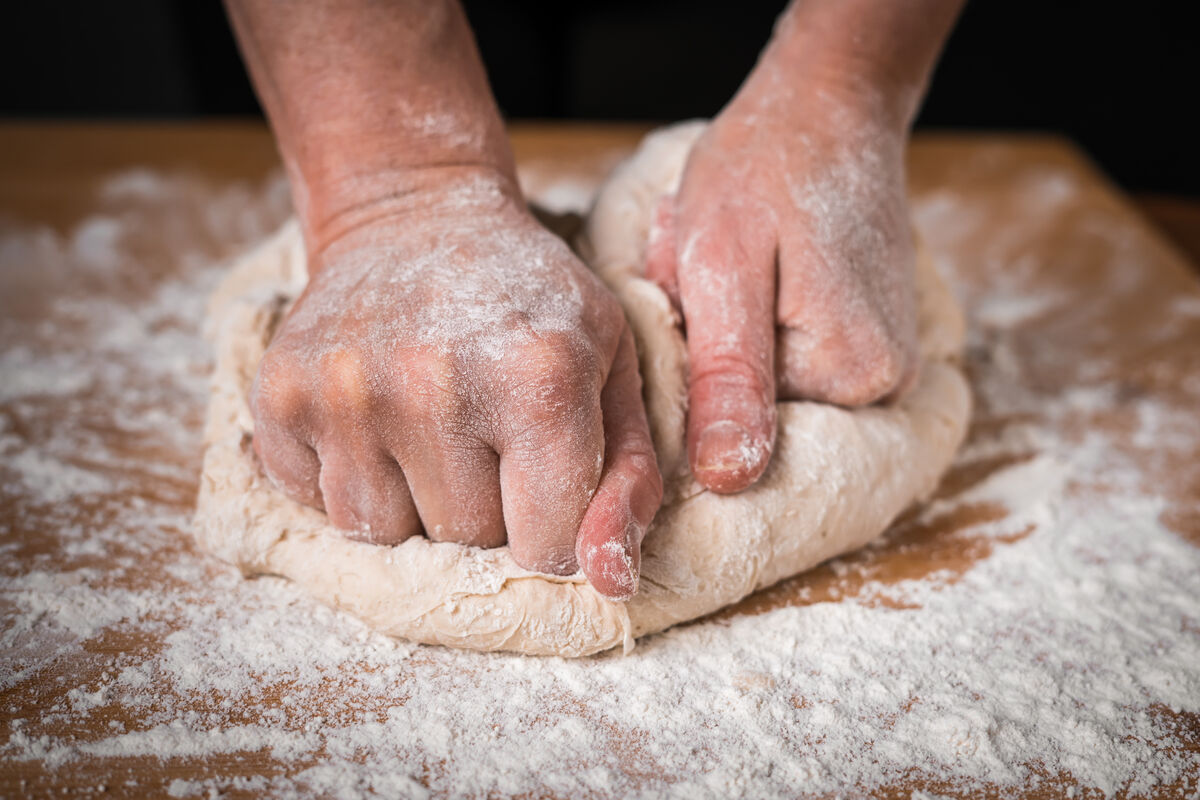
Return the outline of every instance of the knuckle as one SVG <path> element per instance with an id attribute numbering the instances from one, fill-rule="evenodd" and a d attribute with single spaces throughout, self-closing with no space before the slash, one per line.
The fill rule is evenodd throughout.
<path id="1" fill-rule="evenodd" d="M 711 355 L 695 364 L 690 375 L 690 384 L 693 389 L 705 384 L 714 388 L 737 390 L 741 393 L 748 393 L 765 398 L 764 403 L 773 400 L 770 396 L 773 385 L 773 377 L 769 368 L 764 361 L 748 358 L 741 352 L 730 352 Z"/>
<path id="2" fill-rule="evenodd" d="M 646 452 L 633 453 L 629 457 L 630 468 L 636 476 L 655 507 L 660 504 L 664 493 L 663 480 L 653 450 Z"/>
<path id="3" fill-rule="evenodd" d="M 658 464 L 656 455 L 651 446 L 648 445 L 644 448 L 629 455 L 631 468 L 648 483 L 657 486 L 660 494 L 662 487 L 662 479 Z"/>
<path id="4" fill-rule="evenodd" d="M 638 476 L 659 478 L 659 473 L 657 457 L 652 441 L 644 435 L 639 433 L 628 433 L 620 439 L 610 442 L 610 447 L 621 461 L 623 467 Z"/>
<path id="5" fill-rule="evenodd" d="M 861 326 L 856 336 L 839 340 L 830 348 L 822 362 L 829 384 L 829 400 L 840 405 L 861 406 L 875 402 L 895 392 L 909 373 L 914 360 L 909 349 L 895 337 L 888 334 L 878 326 Z"/>
<path id="6" fill-rule="evenodd" d="M 616 491 L 608 495 L 613 498 L 623 498 L 622 506 L 632 511 L 635 517 L 645 524 L 649 521 L 645 516 L 657 510 L 661 503 L 664 492 L 663 480 L 652 444 L 639 437 L 628 437 L 623 441 L 609 442 L 614 453 L 600 488 L 611 485 Z"/>
<path id="7" fill-rule="evenodd" d="M 299 361 L 288 354 L 269 350 L 260 365 L 250 393 L 249 404 L 256 422 L 292 427 L 309 406 L 311 397 L 311 383 L 307 371 Z"/>
<path id="8" fill-rule="evenodd" d="M 362 357 L 356 350 L 340 348 L 324 354 L 321 358 L 318 370 L 321 381 L 322 391 L 338 411 L 361 410 L 369 404 L 369 388 L 367 380 L 367 374 Z"/>
<path id="9" fill-rule="evenodd" d="M 561 334 L 554 334 L 529 340 L 512 349 L 507 357 L 504 379 L 511 382 L 507 396 L 521 418 L 542 422 L 573 417 L 579 413 L 598 409 L 602 372 L 596 348 L 578 337 Z"/>

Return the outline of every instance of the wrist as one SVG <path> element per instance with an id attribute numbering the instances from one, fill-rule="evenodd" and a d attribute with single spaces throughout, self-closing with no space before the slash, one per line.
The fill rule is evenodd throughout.
<path id="1" fill-rule="evenodd" d="M 420 213 L 427 215 L 460 208 L 481 209 L 519 202 L 520 193 L 512 164 L 483 154 L 454 153 L 439 156 L 427 151 L 422 158 L 410 148 L 404 148 L 394 157 L 360 155 L 359 159 L 347 163 L 288 164 L 288 170 L 294 200 L 309 252 L 318 253 L 347 234 L 378 220 Z"/>
<path id="2" fill-rule="evenodd" d="M 962 0 L 816 0 L 790 5 L 778 19 L 773 36 L 756 71 L 774 72 L 779 83 L 817 87 L 822 100 L 865 113 L 905 130 L 912 124 L 939 53 L 962 4 Z"/>
<path id="3" fill-rule="evenodd" d="M 448 163 L 436 161 L 418 165 L 401 165 L 368 173 L 352 174 L 340 181 L 324 184 L 320 194 L 311 202 L 309 211 L 301 220 L 310 259 L 310 273 L 319 272 L 328 252 L 340 245 L 353 247 L 366 241 L 377 244 L 381 229 L 390 239 L 401 226 L 419 225 L 428 228 L 443 224 L 456 226 L 524 207 L 517 181 L 510 171 L 487 163 Z"/>
<path id="4" fill-rule="evenodd" d="M 304 4 L 303 12 L 280 8 L 274 0 L 228 0 L 231 17 L 281 151 L 310 254 L 375 217 L 401 212 L 428 188 L 458 177 L 459 172 L 501 175 L 495 182 L 515 184 L 515 171 L 500 115 L 492 98 L 468 23 L 457 0 L 342 0 Z"/>

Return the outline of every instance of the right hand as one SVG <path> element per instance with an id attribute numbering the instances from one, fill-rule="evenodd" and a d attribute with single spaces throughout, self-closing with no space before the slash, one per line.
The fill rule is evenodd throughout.
<path id="1" fill-rule="evenodd" d="M 610 598 L 627 598 L 637 590 L 641 540 L 661 501 L 662 487 L 643 405 L 634 342 L 617 301 L 563 243 L 539 225 L 525 208 L 510 178 L 483 170 L 456 175 L 437 189 L 423 189 L 380 217 L 353 228 L 310 255 L 310 283 L 282 324 L 263 359 L 250 396 L 255 422 L 254 448 L 271 480 L 294 500 L 325 510 L 331 522 L 353 538 L 390 545 L 423 532 L 431 539 L 492 548 L 507 542 L 519 566 L 562 576 L 581 570 L 596 589 Z"/>

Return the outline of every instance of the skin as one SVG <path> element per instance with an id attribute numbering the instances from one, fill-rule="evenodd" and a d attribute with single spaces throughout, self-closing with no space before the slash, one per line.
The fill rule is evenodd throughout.
<path id="1" fill-rule="evenodd" d="M 738 492 L 756 482 L 768 465 L 775 441 L 775 399 L 805 399 L 854 407 L 892 398 L 912 381 L 917 364 L 913 241 L 908 221 L 903 156 L 909 129 L 939 50 L 961 5 L 957 0 L 820 0 L 790 5 L 754 72 L 692 150 L 677 194 L 659 204 L 646 269 L 680 305 L 687 325 L 690 367 L 688 445 L 690 465 L 699 482 L 716 492 Z"/>
<path id="2" fill-rule="evenodd" d="M 605 596 L 625 600 L 637 590 L 641 540 L 661 501 L 662 488 L 644 410 L 632 338 L 617 302 L 563 244 L 536 223 L 519 194 L 511 153 L 465 18 L 451 0 L 318 0 L 299 13 L 272 0 L 229 0 L 230 17 L 280 146 L 308 249 L 310 282 L 264 356 L 252 393 L 256 453 L 273 483 L 296 500 L 323 509 L 348 536 L 388 545 L 416 535 L 492 548 L 507 542 L 519 565 L 552 574 L 582 573 Z M 646 266 L 679 305 L 687 326 L 691 373 L 688 445 L 693 472 L 705 487 L 725 493 L 744 489 L 762 475 L 774 445 L 776 396 L 860 406 L 901 392 L 915 370 L 913 247 L 904 204 L 903 151 L 909 124 L 960 0 L 812 0 L 789 6 L 757 68 L 693 150 L 678 192 L 659 203 Z"/>
<path id="3" fill-rule="evenodd" d="M 250 397 L 256 424 L 254 447 L 267 474 L 287 495 L 328 512 L 331 522 L 356 538 L 389 545 L 423 532 L 432 539 L 486 546 L 510 545 L 516 562 L 529 569 L 567 575 L 580 569 L 600 592 L 620 600 L 637 590 L 640 541 L 661 500 L 662 486 L 646 421 L 631 334 L 615 300 L 567 248 L 534 220 L 520 196 L 508 144 L 462 11 L 451 2 L 315 2 L 287 12 L 268 0 L 231 2 L 230 14 L 283 155 L 308 248 L 310 283 L 283 323 L 264 357 Z"/>

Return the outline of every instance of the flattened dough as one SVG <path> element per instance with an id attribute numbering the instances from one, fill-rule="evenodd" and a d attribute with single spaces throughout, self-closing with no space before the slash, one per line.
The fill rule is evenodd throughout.
<path id="1" fill-rule="evenodd" d="M 964 341 L 962 314 L 923 253 L 917 260 L 922 366 L 914 388 L 893 405 L 850 410 L 808 402 L 780 402 L 777 450 L 764 477 L 747 492 L 725 497 L 702 490 L 688 475 L 684 447 L 686 348 L 666 295 L 639 275 L 651 211 L 658 197 L 676 186 L 689 150 L 704 123 L 687 123 L 652 134 L 600 191 L 579 244 L 580 252 L 619 298 L 636 336 L 654 439 L 667 485 L 666 500 L 644 542 L 640 592 L 626 604 L 609 601 L 593 590 L 581 575 L 557 578 L 518 568 L 505 548 L 483 550 L 416 537 L 392 548 L 347 540 L 317 511 L 297 504 L 275 490 L 261 474 L 250 445 L 254 424 L 245 400 L 256 368 L 279 320 L 306 283 L 305 253 L 294 220 L 236 265 L 212 298 L 209 323 L 218 347 L 208 418 L 202 480 L 194 531 L 200 546 L 251 574 L 277 574 L 292 579 L 317 598 L 355 614 L 380 631 L 411 640 L 466 648 L 573 657 L 633 644 L 634 639 L 704 615 L 876 538 L 904 508 L 932 492 L 963 438 L 970 411 L 970 392 L 956 361 Z"/>

